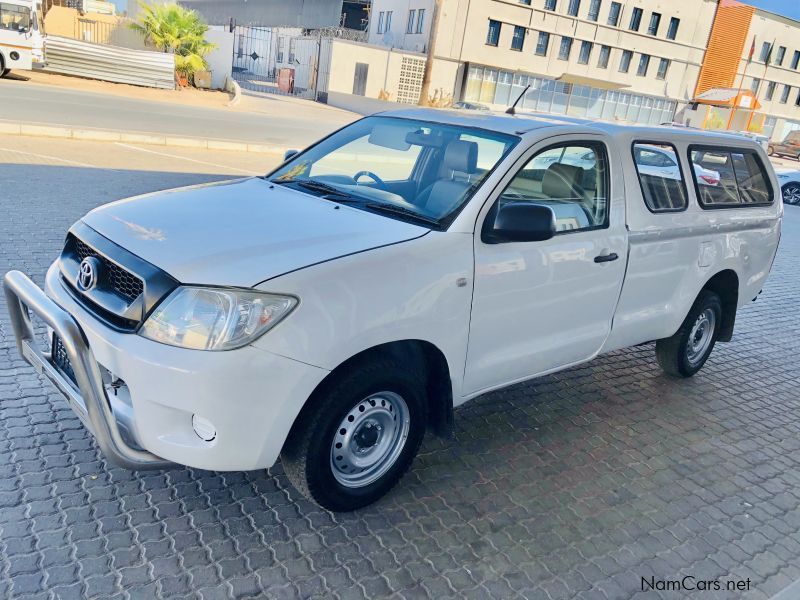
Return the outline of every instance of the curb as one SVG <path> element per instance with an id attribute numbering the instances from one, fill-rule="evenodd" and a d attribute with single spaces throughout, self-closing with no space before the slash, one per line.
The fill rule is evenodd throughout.
<path id="1" fill-rule="evenodd" d="M 119 142 L 165 146 L 273 154 L 282 154 L 286 151 L 284 147 L 228 140 L 201 138 L 110 130 L 71 128 L 67 127 L 13 122 L 0 121 L 0 135 L 17 135 L 81 140 L 86 141 Z"/>

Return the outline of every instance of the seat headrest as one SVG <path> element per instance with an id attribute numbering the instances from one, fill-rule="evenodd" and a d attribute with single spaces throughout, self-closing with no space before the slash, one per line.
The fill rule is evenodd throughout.
<path id="1" fill-rule="evenodd" d="M 445 167 L 449 170 L 457 171 L 469 174 L 475 173 L 477 169 L 478 146 L 476 142 L 457 140 L 449 142 L 445 149 L 444 162 Z"/>
<path id="2" fill-rule="evenodd" d="M 560 198 L 564 199 L 573 198 L 579 198 L 583 196 L 582 181 L 584 170 L 580 167 L 572 165 L 560 163 L 556 163 L 550 165 L 545 172 L 542 181 L 542 193 L 549 198 Z"/>

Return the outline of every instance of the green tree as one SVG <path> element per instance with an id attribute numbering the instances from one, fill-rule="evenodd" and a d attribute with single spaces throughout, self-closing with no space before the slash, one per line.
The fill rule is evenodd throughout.
<path id="1" fill-rule="evenodd" d="M 143 35 L 146 41 L 164 52 L 173 52 L 175 57 L 175 67 L 177 72 L 188 76 L 207 67 L 205 56 L 217 46 L 204 39 L 209 27 L 197 12 L 174 3 L 168 4 L 142 4 L 138 21 L 129 26 Z"/>

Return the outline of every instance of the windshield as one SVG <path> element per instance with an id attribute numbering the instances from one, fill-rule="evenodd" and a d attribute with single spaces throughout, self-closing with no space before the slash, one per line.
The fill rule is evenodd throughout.
<path id="1" fill-rule="evenodd" d="M 487 175 L 520 139 L 516 137 L 480 129 L 404 119 L 377 116 L 363 119 L 337 132 L 290 161 L 267 177 L 271 182 L 295 187 L 302 191 L 396 218 L 443 226 L 465 204 Z"/>
<path id="2" fill-rule="evenodd" d="M 27 32 L 30 28 L 30 19 L 31 9 L 28 7 L 0 2 L 0 30 L 7 30 L 23 32 Z"/>

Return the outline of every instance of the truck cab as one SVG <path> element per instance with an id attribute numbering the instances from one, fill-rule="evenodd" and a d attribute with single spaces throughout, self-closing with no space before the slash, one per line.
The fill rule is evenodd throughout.
<path id="1" fill-rule="evenodd" d="M 62 253 L 48 271 L 44 292 L 18 270 L 5 275 L 5 288 L 20 352 L 59 388 L 113 462 L 137 469 L 179 464 L 220 471 L 265 468 L 280 460 L 294 486 L 329 510 L 353 510 L 385 495 L 410 466 L 426 431 L 447 435 L 455 407 L 489 391 L 584 363 L 603 353 L 655 341 L 655 359 L 668 377 L 689 378 L 700 371 L 718 342 L 732 341 L 737 311 L 759 296 L 778 248 L 783 209 L 777 179 L 761 146 L 746 138 L 665 127 L 643 127 L 534 115 L 412 109 L 370 116 L 345 127 L 303 151 L 287 153 L 285 162 L 264 177 L 189 187 L 120 201 L 94 209 L 69 230 Z M 51 331 L 47 348 L 36 344 L 29 315 L 43 319 Z M 656 157 L 670 157 L 669 166 L 653 165 Z"/>

